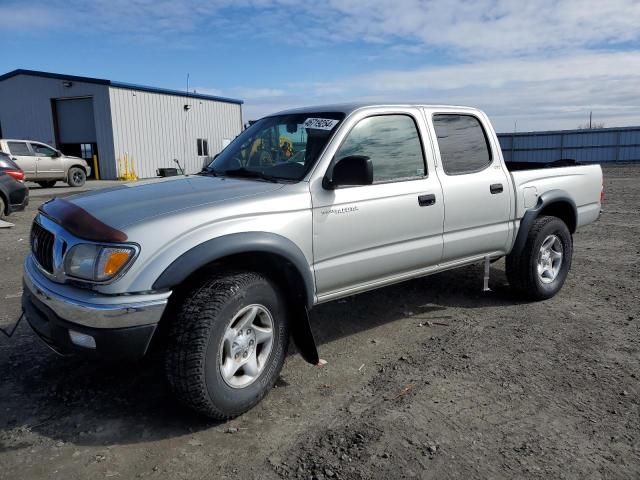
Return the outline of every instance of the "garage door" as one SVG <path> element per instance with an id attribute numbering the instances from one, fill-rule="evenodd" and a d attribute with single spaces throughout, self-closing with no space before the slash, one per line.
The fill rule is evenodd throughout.
<path id="1" fill-rule="evenodd" d="M 83 144 L 96 143 L 96 134 L 92 98 L 79 98 L 77 99 L 64 99 L 56 100 L 57 125 L 58 129 L 58 140 L 60 144 Z"/>

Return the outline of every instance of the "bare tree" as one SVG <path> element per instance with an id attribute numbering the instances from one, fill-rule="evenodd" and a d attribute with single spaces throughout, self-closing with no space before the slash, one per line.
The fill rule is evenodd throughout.
<path id="1" fill-rule="evenodd" d="M 577 129 L 581 130 L 600 129 L 605 128 L 605 123 L 603 122 L 593 122 L 591 125 L 588 123 L 578 125 Z"/>

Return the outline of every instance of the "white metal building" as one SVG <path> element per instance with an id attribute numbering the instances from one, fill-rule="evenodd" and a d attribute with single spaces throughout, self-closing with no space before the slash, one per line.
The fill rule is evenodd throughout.
<path id="1" fill-rule="evenodd" d="M 140 179 L 156 176 L 156 168 L 176 166 L 172 159 L 178 159 L 188 173 L 196 172 L 242 130 L 242 100 L 129 84 L 101 79 L 26 70 L 15 70 L 0 76 L 0 138 L 26 139 L 35 140 L 54 145 L 64 153 L 90 159 L 95 154 L 98 159 L 100 179 L 114 179 L 123 174 L 118 169 L 125 156 L 133 159 L 135 173 Z"/>

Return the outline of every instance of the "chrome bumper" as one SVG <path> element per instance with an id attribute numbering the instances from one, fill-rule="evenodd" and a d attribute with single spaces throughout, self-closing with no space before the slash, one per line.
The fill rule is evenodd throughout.
<path id="1" fill-rule="evenodd" d="M 158 323 L 166 307 L 171 292 L 149 294 L 119 295 L 103 295 L 91 290 L 86 290 L 62 284 L 55 283 L 45 277 L 39 271 L 32 258 L 28 255 L 24 264 L 24 284 L 31 294 L 52 310 L 60 318 L 69 322 L 88 327 L 102 329 L 124 328 Z"/>

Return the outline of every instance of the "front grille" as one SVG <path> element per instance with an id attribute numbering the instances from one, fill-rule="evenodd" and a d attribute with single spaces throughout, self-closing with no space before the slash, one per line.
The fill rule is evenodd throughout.
<path id="1" fill-rule="evenodd" d="M 39 265 L 49 273 L 53 273 L 53 257 L 54 235 L 50 232 L 42 227 L 38 223 L 34 222 L 32 226 L 30 242 L 31 242 L 31 249 L 34 256 Z"/>

